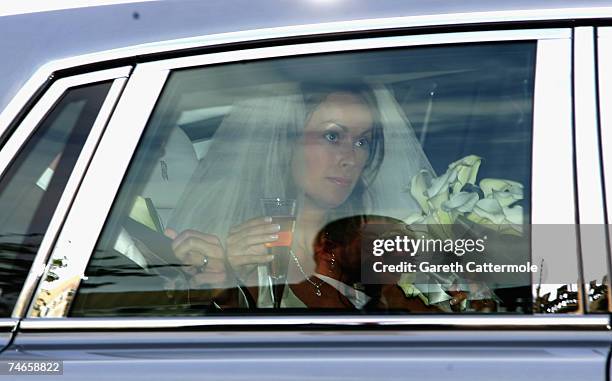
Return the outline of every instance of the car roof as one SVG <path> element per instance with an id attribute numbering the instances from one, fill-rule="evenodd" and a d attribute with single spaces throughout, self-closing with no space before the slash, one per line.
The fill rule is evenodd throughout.
<path id="1" fill-rule="evenodd" d="M 527 11 L 578 7 L 585 9 L 597 7 L 612 6 L 612 0 L 590 0 L 577 2 L 570 0 L 525 0 L 503 1 L 481 0 L 376 0 L 299 0 L 289 1 L 267 0 L 209 0 L 203 1 L 183 0 L 130 3 L 29 13 L 0 17 L 0 35 L 9 37 L 0 39 L 0 48 L 3 58 L 0 62 L 0 110 L 4 109 L 12 97 L 39 68 L 49 62 L 68 57 L 154 42 L 214 34 L 312 24 L 383 18 L 463 13 L 510 11 L 520 10 Z"/>

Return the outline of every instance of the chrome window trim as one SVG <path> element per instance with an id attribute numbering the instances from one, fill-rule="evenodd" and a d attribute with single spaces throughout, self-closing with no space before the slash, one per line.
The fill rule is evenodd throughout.
<path id="1" fill-rule="evenodd" d="M 599 130 L 602 150 L 600 153 L 601 164 L 600 168 L 604 184 L 604 202 L 607 208 L 605 219 L 607 230 L 607 255 L 609 266 L 612 262 L 612 229 L 611 225 L 612 219 L 612 147 L 608 146 L 604 146 L 603 142 L 612 142 L 612 113 L 609 106 L 612 105 L 612 73 L 609 69 L 612 65 L 612 27 L 601 27 L 597 29 L 597 46 L 599 90 L 600 129 Z M 612 288 L 609 288 L 608 299 L 609 303 L 612 303 Z M 612 268 L 609 268 L 609 287 L 612 280 Z"/>
<path id="2" fill-rule="evenodd" d="M 85 84 L 104 81 L 127 75 L 130 71 L 123 66 L 122 68 L 110 69 L 89 73 L 77 75 L 57 80 L 40 99 L 16 129 L 5 144 L 0 151 L 0 178 L 4 174 L 8 166 L 23 145 L 33 133 L 39 124 L 55 104 L 65 92 L 69 88 Z"/>
<path id="3" fill-rule="evenodd" d="M 421 330 L 428 329 L 514 330 L 591 330 L 610 331 L 610 317 L 601 315 L 581 316 L 465 316 L 416 315 L 408 316 L 373 316 L 309 316 L 299 317 L 289 316 L 267 317 L 210 317 L 192 318 L 69 318 L 47 319 L 23 319 L 20 324 L 20 331 L 67 330 L 71 331 L 88 330 L 99 330 L 162 329 L 204 329 L 211 328 L 215 330 L 258 329 L 266 328 L 277 329 L 301 327 L 305 328 L 326 329 L 358 328 L 375 330 L 380 328 Z"/>
<path id="4" fill-rule="evenodd" d="M 573 169 L 572 92 L 572 50 L 571 39 L 539 41 L 536 62 L 532 140 L 532 178 L 531 213 L 532 234 L 531 238 L 532 252 L 531 262 L 539 266 L 543 262 L 548 270 L 542 273 L 542 295 L 550 291 L 556 292 L 560 278 L 567 279 L 568 274 L 572 280 L 566 282 L 572 285 L 582 284 L 578 276 L 574 277 L 567 272 L 579 267 L 577 249 L 577 235 L 565 234 L 558 239 L 561 250 L 550 251 L 549 235 L 536 234 L 538 225 L 576 225 L 575 194 L 575 178 Z M 536 298 L 540 279 L 538 274 L 534 274 L 532 281 L 533 294 Z M 557 274 L 553 278 L 550 274 Z"/>
<path id="5" fill-rule="evenodd" d="M 595 52 L 595 31 L 593 27 L 578 27 L 574 29 L 573 73 L 574 103 L 574 128 L 576 172 L 576 183 L 578 206 L 578 213 L 580 240 L 580 254 L 583 285 L 582 291 L 584 296 L 582 299 L 584 311 L 589 312 L 588 298 L 591 280 L 601 280 L 603 275 L 607 274 L 608 263 L 606 249 L 606 238 L 604 213 L 603 185 L 599 170 L 600 166 L 600 151 L 596 77 Z"/>
<path id="6" fill-rule="evenodd" d="M 18 319 L 8 318 L 0 318 L 0 332 L 12 332 L 16 327 L 19 321 Z"/>
<path id="7" fill-rule="evenodd" d="M 4 318 L 0 318 L 0 353 L 11 343 L 18 329 L 19 323 L 19 319 Z"/>
<path id="8" fill-rule="evenodd" d="M 486 41 L 515 41 L 518 35 L 525 39 L 528 35 L 515 31 L 451 33 L 402 37 L 384 37 L 376 39 L 350 40 L 343 42 L 308 43 L 297 45 L 272 47 L 208 54 L 137 65 L 127 84 L 122 97 L 102 139 L 56 244 L 51 258 L 68 258 L 68 267 L 64 279 L 81 279 L 126 171 L 130 160 L 169 73 L 169 67 L 176 68 L 178 64 L 187 66 L 240 61 L 251 59 L 319 53 L 392 46 L 421 46 L 425 40 L 430 45 L 449 44 L 449 36 L 454 35 L 451 40 L 456 43 L 482 41 L 476 37 L 480 34 Z M 572 169 L 571 76 L 571 29 L 553 29 L 552 31 L 536 30 L 530 40 L 537 40 L 538 35 L 544 38 L 538 41 L 537 51 L 536 84 L 534 98 L 534 123 L 533 190 L 532 223 L 575 224 L 573 175 Z M 550 179 L 551 170 L 547 164 L 552 155 L 566 171 L 558 170 L 554 179 Z M 575 244 L 567 246 L 569 259 L 577 262 Z M 65 317 L 67 309 L 57 315 L 48 315 L 47 318 Z M 546 252 L 547 242 L 542 242 L 538 252 Z M 552 198 L 549 190 L 554 188 L 558 190 Z M 572 205 L 567 208 L 558 208 L 558 205 Z M 134 109 L 142 110 L 135 116 Z M 565 132 L 559 138 L 559 131 Z M 558 143 L 551 146 L 550 141 Z"/>
<path id="9" fill-rule="evenodd" d="M 65 267 L 57 280 L 47 282 L 44 275 L 51 270 L 48 264 L 34 295 L 27 316 L 33 316 L 36 301 L 43 297 L 44 289 L 53 294 L 74 291 L 72 285 L 66 286 L 66 282 L 76 280 L 78 286 L 105 221 L 139 139 L 164 83 L 168 72 L 157 72 L 144 71 L 137 67 L 131 75 L 96 150 L 96 154 L 91 161 L 60 232 L 50 257 L 47 263 L 52 263 L 54 259 L 67 258 Z M 136 114 L 134 110 L 142 111 Z"/>
<path id="10" fill-rule="evenodd" d="M 121 75 L 121 77 L 115 79 L 109 90 L 91 129 L 90 133 L 85 142 L 62 194 L 37 253 L 12 313 L 12 318 L 22 318 L 38 283 L 46 267 L 52 248 L 76 193 L 86 170 L 117 101 L 127 80 L 131 67 L 127 67 L 112 72 L 112 76 Z"/>
<path id="11" fill-rule="evenodd" d="M 570 8 L 459 13 L 383 18 L 319 23 L 229 32 L 143 44 L 93 53 L 52 61 L 42 66 L 22 87 L 0 114 L 0 136 L 3 136 L 11 123 L 27 103 L 54 73 L 58 71 L 90 64 L 137 57 L 141 58 L 155 54 L 221 45 L 295 37 L 313 37 L 341 33 L 354 33 L 417 28 L 422 27 L 441 27 L 462 25 L 495 24 L 506 24 L 516 22 L 560 21 L 567 20 L 612 18 L 612 7 Z"/>
<path id="12" fill-rule="evenodd" d="M 367 38 L 339 41 L 305 43 L 301 44 L 228 51 L 224 52 L 169 59 L 139 64 L 149 70 L 168 70 L 180 68 L 185 68 L 237 61 L 323 53 L 407 47 L 412 47 L 430 45 L 467 43 L 484 42 L 540 40 L 557 40 L 571 37 L 571 29 L 535 29 L 465 32 L 436 33 L 411 36 L 404 36 L 377 38 Z"/>
<path id="13" fill-rule="evenodd" d="M 571 39 L 565 39 L 539 41 L 536 62 L 533 120 L 532 153 L 532 224 L 576 224 L 573 186 L 575 176 L 566 170 L 572 167 L 573 152 L 572 147 L 571 74 Z M 551 156 L 557 163 L 556 169 L 549 167 Z M 550 194 L 549 189 L 560 189 L 560 193 Z M 560 209 L 558 205 L 569 206 Z"/>
<path id="14" fill-rule="evenodd" d="M 600 39 L 608 38 L 612 37 L 612 27 L 598 27 L 596 32 L 598 39 L 602 40 Z"/>
<path id="15" fill-rule="evenodd" d="M 594 27 L 576 27 L 574 34 L 574 76 L 573 80 L 574 92 L 575 126 L 578 198 L 579 202 L 579 222 L 585 224 L 604 224 L 602 183 L 598 171 L 592 169 L 599 167 L 598 111 L 596 101 L 596 89 Z"/>

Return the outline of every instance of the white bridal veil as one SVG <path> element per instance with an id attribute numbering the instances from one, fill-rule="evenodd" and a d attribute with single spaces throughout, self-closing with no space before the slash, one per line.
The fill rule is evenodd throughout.
<path id="1" fill-rule="evenodd" d="M 428 170 L 431 174 L 435 173 L 418 140 L 411 124 L 389 89 L 382 85 L 375 85 L 373 89 L 379 111 L 380 121 L 383 130 L 385 151 L 384 158 L 375 180 L 369 188 L 374 202 L 369 207 L 369 213 L 392 217 L 403 220 L 409 215 L 420 210 L 419 206 L 410 194 L 409 188 L 412 177 L 422 170 Z"/>
<path id="2" fill-rule="evenodd" d="M 258 96 L 236 102 L 213 136 L 209 150 L 200 162 L 168 224 L 177 231 L 192 229 L 219 236 L 223 242 L 230 228 L 247 220 L 262 215 L 260 199 L 268 197 L 285 197 L 296 189 L 290 189 L 287 181 L 291 176 L 289 164 L 292 156 L 293 139 L 298 136 L 305 123 L 306 116 L 303 93 L 295 91 L 279 91 L 268 86 L 257 92 Z M 377 106 L 384 137 L 384 158 L 375 179 L 368 188 L 371 198 L 360 213 L 384 215 L 402 219 L 419 209 L 408 191 L 411 178 L 423 168 L 433 172 L 431 166 L 420 145 L 409 121 L 389 89 L 381 85 L 374 85 L 372 90 Z M 301 197 L 298 193 L 298 212 Z"/>

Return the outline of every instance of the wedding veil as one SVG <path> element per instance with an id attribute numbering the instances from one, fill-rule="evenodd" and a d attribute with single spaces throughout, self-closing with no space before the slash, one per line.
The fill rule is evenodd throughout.
<path id="1" fill-rule="evenodd" d="M 383 129 L 385 150 L 384 158 L 375 180 L 369 188 L 373 203 L 369 206 L 367 213 L 392 217 L 402 220 L 411 214 L 421 209 L 408 191 L 412 177 L 422 170 L 426 170 L 435 175 L 434 171 L 417 138 L 409 120 L 389 89 L 383 85 L 374 85 L 373 90 L 377 103 L 380 120 Z"/>
<path id="2" fill-rule="evenodd" d="M 258 96 L 235 102 L 231 110 L 221 123 L 213 137 L 208 151 L 197 167 L 169 222 L 169 226 L 178 231 L 193 229 L 218 236 L 223 242 L 230 228 L 252 218 L 262 215 L 260 199 L 268 197 L 289 197 L 298 199 L 298 211 L 301 197 L 286 181 L 291 178 L 290 165 L 294 140 L 299 134 L 305 123 L 306 115 L 304 101 L 305 94 L 297 90 L 277 90 L 269 86 L 257 92 Z M 376 177 L 368 187 L 369 199 L 360 213 L 384 215 L 401 219 L 418 210 L 418 205 L 412 198 L 408 190 L 411 178 L 422 169 L 433 171 L 408 119 L 388 88 L 376 84 L 372 90 L 384 136 L 384 157 Z"/>

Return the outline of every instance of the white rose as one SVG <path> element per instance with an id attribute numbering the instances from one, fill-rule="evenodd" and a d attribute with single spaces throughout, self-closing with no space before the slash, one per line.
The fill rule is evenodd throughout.
<path id="1" fill-rule="evenodd" d="M 453 193 L 457 193 L 461 191 L 461 190 L 465 184 L 475 184 L 476 179 L 482 159 L 475 155 L 469 155 L 459 160 L 454 162 L 449 165 L 449 170 L 456 171 L 456 182 L 452 185 L 453 189 Z"/>

